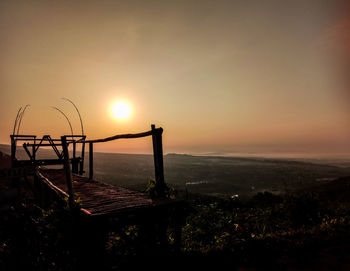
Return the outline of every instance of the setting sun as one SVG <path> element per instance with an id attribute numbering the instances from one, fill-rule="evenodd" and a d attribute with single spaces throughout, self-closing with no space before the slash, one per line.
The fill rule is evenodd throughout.
<path id="1" fill-rule="evenodd" d="M 130 116 L 131 112 L 131 108 L 129 104 L 125 102 L 118 102 L 114 104 L 112 108 L 112 112 L 114 117 L 121 120 L 126 119 Z"/>

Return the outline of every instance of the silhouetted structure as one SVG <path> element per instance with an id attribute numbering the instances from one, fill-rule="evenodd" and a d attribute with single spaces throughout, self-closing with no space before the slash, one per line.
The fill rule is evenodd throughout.
<path id="1" fill-rule="evenodd" d="M 175 236 L 175 247 L 180 248 L 181 237 L 182 201 L 172 200 L 166 197 L 167 187 L 164 181 L 162 138 L 163 129 L 152 125 L 150 131 L 136 134 L 124 134 L 96 140 L 86 140 L 86 135 L 66 135 L 58 139 L 52 139 L 48 134 L 39 139 L 33 135 L 11 135 L 11 159 L 13 168 L 32 167 L 34 172 L 35 191 L 40 205 L 44 208 L 54 201 L 65 205 L 67 199 L 71 210 L 78 209 L 80 214 L 87 219 L 88 224 L 94 225 L 94 233 L 89 232 L 90 237 L 95 234 L 101 237 L 96 239 L 102 245 L 108 229 L 117 225 L 105 221 L 118 221 L 118 226 L 132 223 L 157 225 L 158 233 L 157 239 L 162 246 L 166 244 L 166 232 L 170 220 L 173 224 Z M 152 136 L 155 173 L 155 189 L 159 198 L 151 199 L 144 193 L 97 182 L 93 177 L 93 148 L 95 144 L 120 139 L 127 139 L 138 138 Z M 53 159 L 38 159 L 36 155 L 40 147 L 51 147 L 55 153 L 57 157 Z M 84 162 L 85 144 L 89 144 L 89 177 L 84 177 Z M 17 142 L 24 142 L 22 145 L 29 158 L 20 160 L 16 158 Z M 42 167 L 52 165 L 63 165 L 63 169 L 49 169 Z M 96 242 L 92 242 L 90 248 L 95 251 L 91 246 L 97 247 Z M 77 154 L 77 148 L 80 144 L 80 155 Z M 71 158 L 68 148 L 72 145 Z"/>

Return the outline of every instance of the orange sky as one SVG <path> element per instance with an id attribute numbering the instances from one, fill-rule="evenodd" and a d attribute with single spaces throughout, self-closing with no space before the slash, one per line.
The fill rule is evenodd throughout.
<path id="1" fill-rule="evenodd" d="M 164 152 L 211 153 L 350 153 L 350 113 L 347 108 L 349 99 L 341 90 L 345 86 L 339 73 L 342 69 L 338 45 L 343 43 L 338 32 L 347 32 L 348 26 L 341 23 L 345 19 L 340 1 L 329 0 L 279 1 L 58 1 L 54 4 L 40 1 L 0 1 L 0 116 L 0 143 L 7 144 L 18 108 L 26 104 L 32 104 L 25 115 L 21 129 L 23 133 L 57 136 L 70 133 L 69 127 L 64 118 L 49 106 L 57 106 L 69 116 L 76 132 L 80 129 L 79 119 L 71 105 L 60 98 L 67 97 L 74 101 L 81 111 L 88 138 L 99 138 L 121 133 L 147 131 L 152 123 L 164 128 Z M 98 146 L 96 150 L 122 152 L 151 152 L 150 139 L 132 141 L 124 141 Z M 132 117 L 126 121 L 119 121 L 112 117 L 110 104 L 121 99 L 132 104 Z"/>

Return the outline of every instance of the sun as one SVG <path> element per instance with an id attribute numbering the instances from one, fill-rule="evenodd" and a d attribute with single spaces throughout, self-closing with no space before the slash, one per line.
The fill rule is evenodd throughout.
<path id="1" fill-rule="evenodd" d="M 131 108 L 129 104 L 125 102 L 117 102 L 113 105 L 112 110 L 112 112 L 114 117 L 120 120 L 124 120 L 128 118 L 130 116 L 131 112 Z"/>

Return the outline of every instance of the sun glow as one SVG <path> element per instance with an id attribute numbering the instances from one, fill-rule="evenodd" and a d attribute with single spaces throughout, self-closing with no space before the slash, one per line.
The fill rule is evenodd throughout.
<path id="1" fill-rule="evenodd" d="M 114 117 L 121 120 L 127 119 L 130 116 L 131 112 L 131 108 L 129 104 L 125 102 L 118 102 L 114 104 L 112 108 L 112 112 Z"/>

